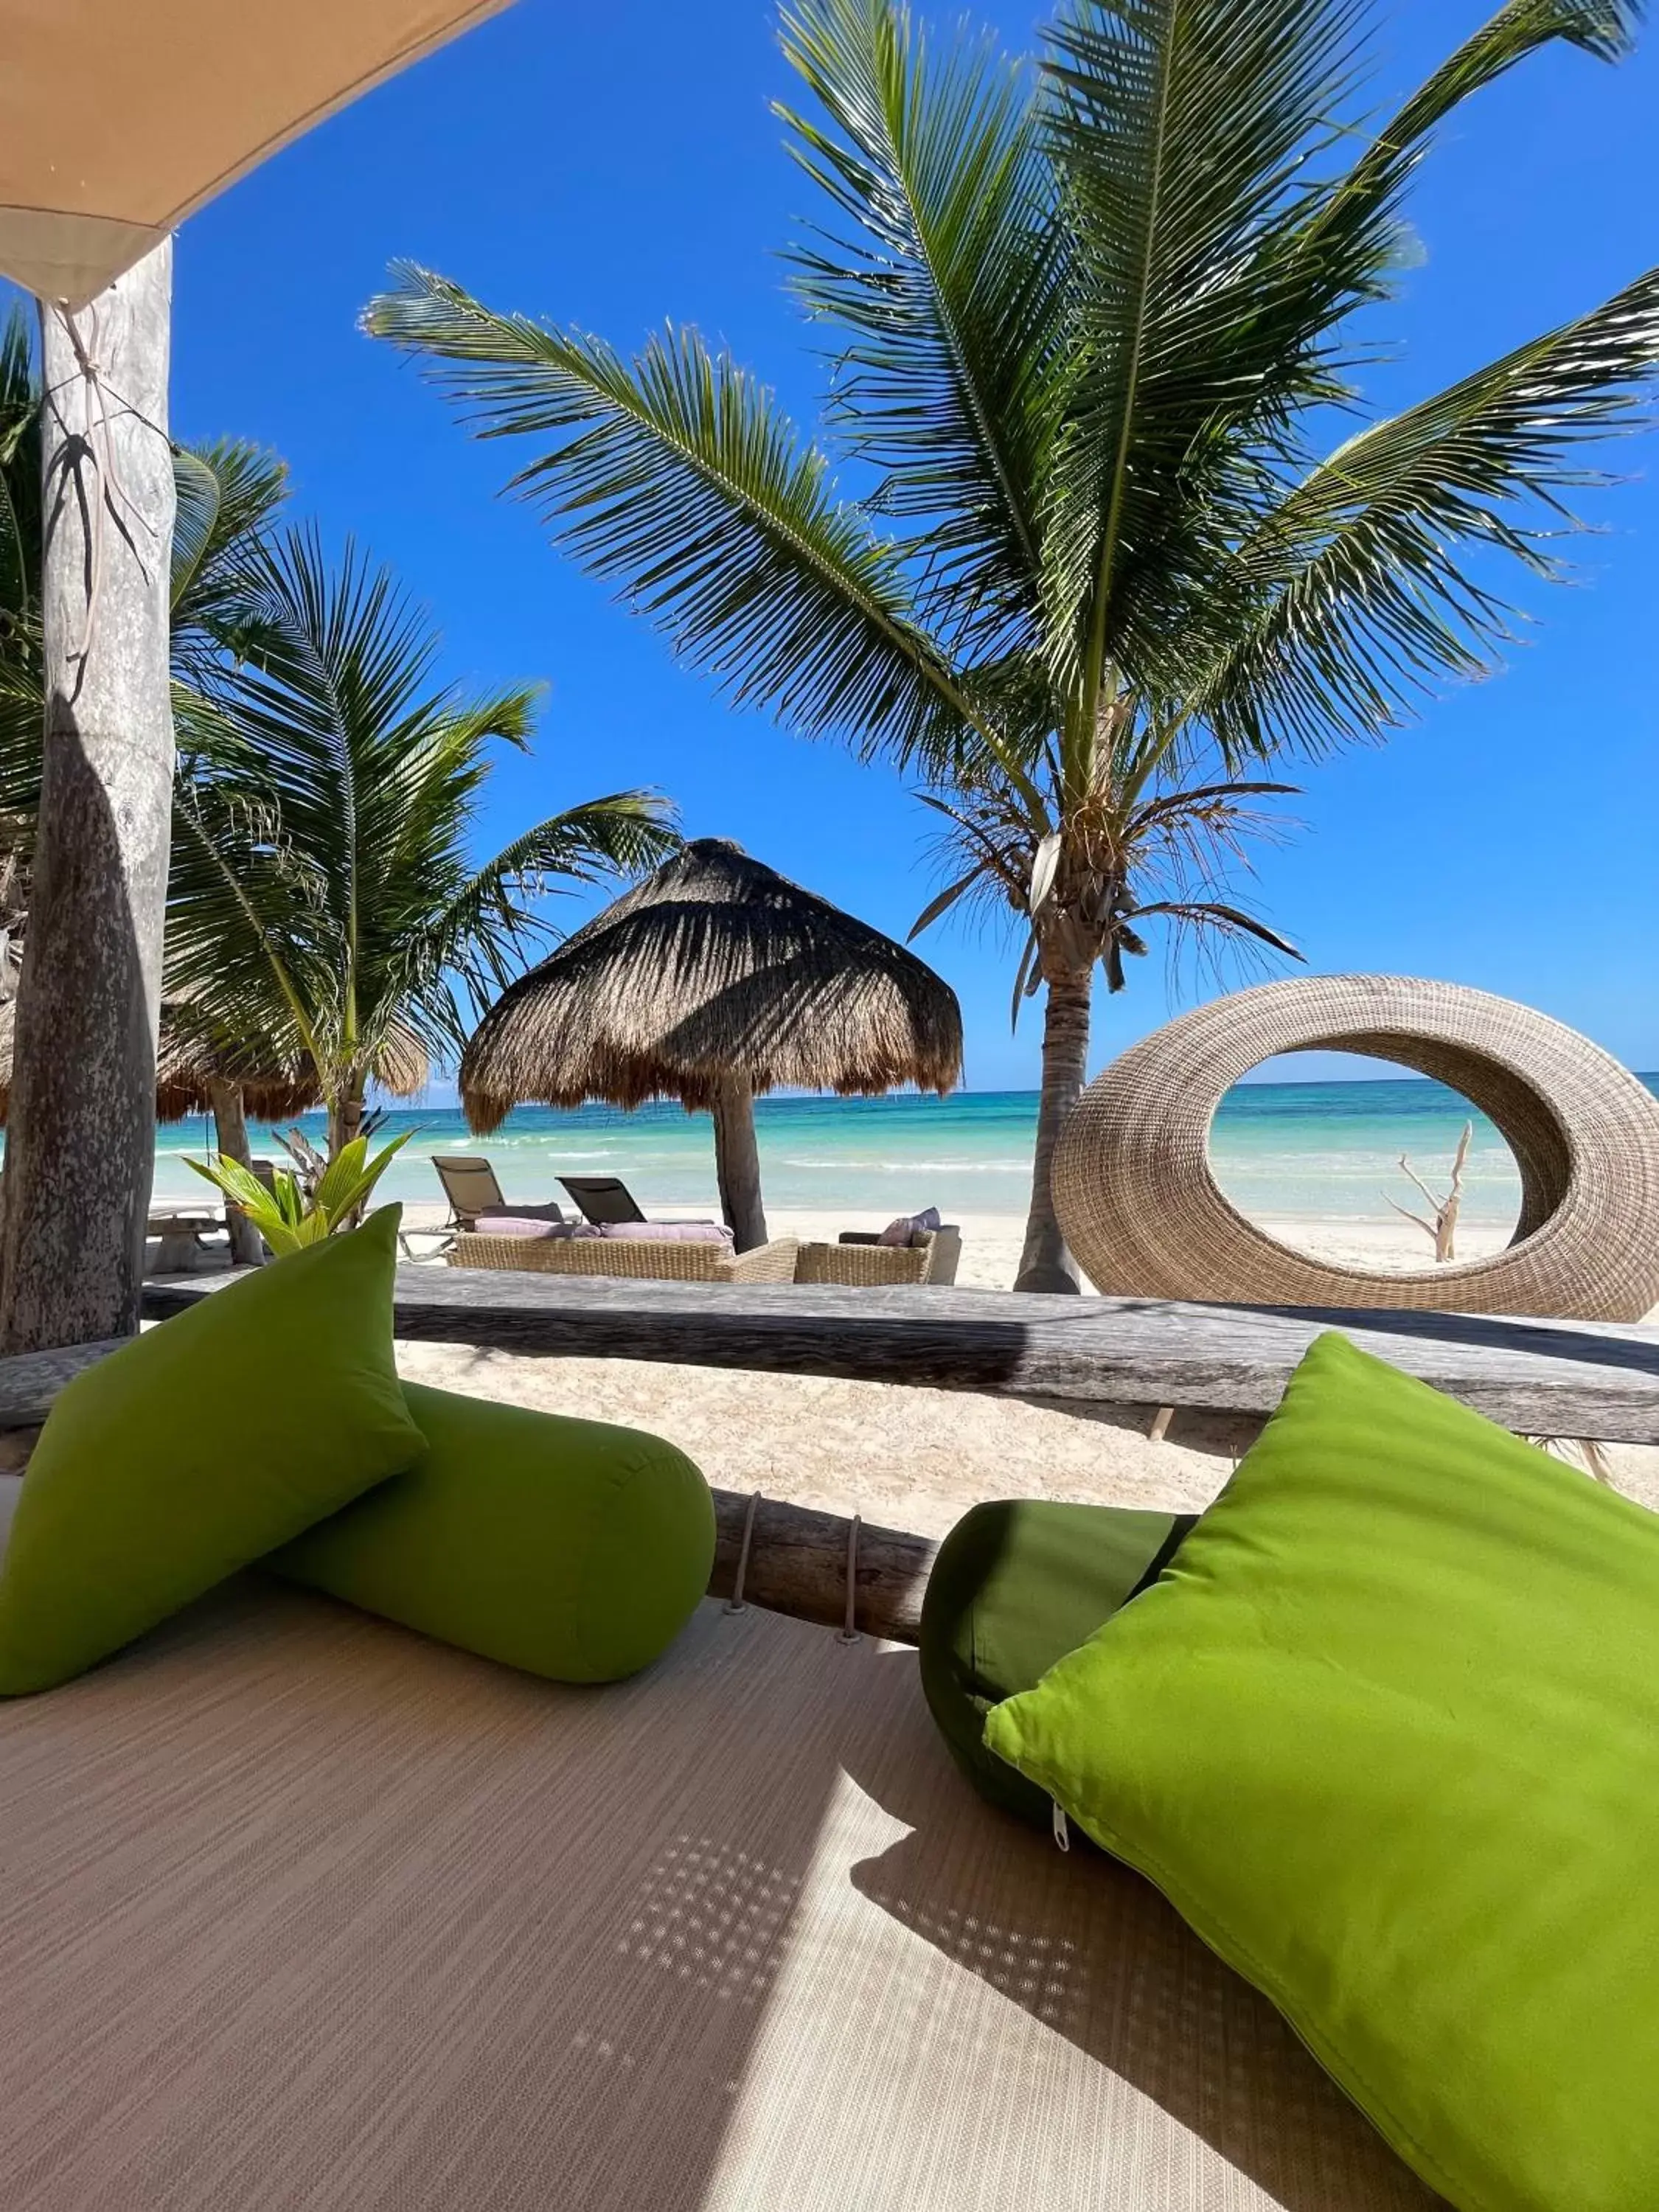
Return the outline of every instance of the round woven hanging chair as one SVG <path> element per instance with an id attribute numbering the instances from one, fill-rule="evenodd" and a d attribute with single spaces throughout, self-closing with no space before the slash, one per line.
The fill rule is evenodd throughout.
<path id="1" fill-rule="evenodd" d="M 1053 1168 L 1056 1216 L 1077 1261 L 1106 1294 L 1270 1304 L 1417 1309 L 1636 1322 L 1659 1302 L 1659 1103 L 1620 1065 L 1577 1032 L 1506 999 L 1443 982 L 1383 975 L 1346 975 L 1276 982 L 1224 998 L 1176 1019 L 1125 1053 L 1085 1091 L 1063 1133 Z M 1279 1053 L 1319 1048 L 1352 1051 L 1403 1066 L 1451 1086 L 1491 1119 L 1507 1141 L 1520 1171 L 1522 1205 L 1510 1246 L 1492 1257 L 1387 1273 L 1324 1261 L 1282 1244 L 1240 1215 L 1217 1184 L 1207 1158 L 1210 1126 L 1225 1091 L 1261 1062 Z"/>

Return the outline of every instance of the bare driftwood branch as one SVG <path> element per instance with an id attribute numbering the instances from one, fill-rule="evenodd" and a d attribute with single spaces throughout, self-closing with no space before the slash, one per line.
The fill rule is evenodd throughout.
<path id="1" fill-rule="evenodd" d="M 1385 1194 L 1389 1204 L 1401 1215 L 1423 1229 L 1434 1241 L 1436 1263 L 1446 1263 L 1454 1261 L 1455 1230 L 1461 1208 L 1463 1179 L 1473 1137 L 1473 1123 L 1466 1121 L 1453 1159 L 1449 1190 L 1443 1196 L 1433 1191 L 1411 1165 L 1408 1157 L 1402 1153 L 1398 1164 L 1432 1210 L 1433 1219 L 1424 1218 Z"/>

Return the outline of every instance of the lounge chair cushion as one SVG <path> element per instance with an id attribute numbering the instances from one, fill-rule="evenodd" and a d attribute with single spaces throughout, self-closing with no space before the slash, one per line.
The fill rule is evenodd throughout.
<path id="1" fill-rule="evenodd" d="M 1085 1640 L 1162 1566 L 1196 1516 L 1035 1499 L 977 1504 L 957 1523 L 940 1547 L 926 1586 L 920 1632 L 921 1681 L 931 1713 L 957 1763 L 974 1787 L 994 1804 L 1047 1829 L 1053 1815 L 1049 1796 L 983 1744 L 984 1720 L 994 1705 L 1036 1685 L 1051 1666 Z"/>
<path id="2" fill-rule="evenodd" d="M 877 1239 L 878 1244 L 888 1247 L 907 1247 L 918 1243 L 927 1234 L 938 1231 L 942 1224 L 938 1207 L 929 1207 L 913 1216 L 896 1218 L 880 1231 Z"/>
<path id="3" fill-rule="evenodd" d="M 477 1233 L 527 1238 L 554 1237 L 565 1238 L 596 1233 L 586 1225 L 566 1223 L 556 1208 L 540 1212 L 533 1209 L 523 1213 L 486 1212 L 477 1216 L 474 1226 Z"/>
<path id="4" fill-rule="evenodd" d="M 1150 1876 L 1208 1943 L 1273 1999 L 1334 2077 L 1431 2187 L 1473 2212 L 1629 2212 L 1659 2198 L 1659 1903 L 1650 1862 L 1659 1828 L 1659 1518 L 1333 1335 L 1314 1344 L 1261 1437 L 1157 1583 L 988 1723 L 988 1744 L 1060 1801 L 1097 1841 Z"/>
<path id="5" fill-rule="evenodd" d="M 548 1239 L 568 1241 L 580 1238 L 596 1238 L 600 1232 L 587 1224 L 571 1224 L 544 1216 L 486 1213 L 477 1218 L 473 1233 L 528 1240 Z"/>
<path id="6" fill-rule="evenodd" d="M 731 1249 L 734 1243 L 734 1233 L 727 1224 L 710 1221 L 665 1222 L 605 1222 L 594 1232 L 609 1241 L 717 1245 Z"/>
<path id="7" fill-rule="evenodd" d="M 300 1539 L 268 1563 L 279 1572 L 452 1644 L 556 1680 L 592 1683 L 629 1675 L 655 1659 L 677 1636 L 706 1589 L 715 1543 L 713 1505 L 707 1483 L 692 1462 L 668 1442 L 630 1429 L 554 1415 L 408 1384 L 405 1395 L 428 1447 L 409 1472 Z"/>
<path id="8" fill-rule="evenodd" d="M 0 1695 L 46 1689 L 76 1675 L 234 1572 L 412 1462 L 423 1443 L 398 1387 L 393 1359 L 392 1298 L 399 1208 L 386 1206 L 362 1227 L 257 1270 L 132 1341 L 72 1380 L 58 1395 L 28 1464 L 0 1575 Z"/>

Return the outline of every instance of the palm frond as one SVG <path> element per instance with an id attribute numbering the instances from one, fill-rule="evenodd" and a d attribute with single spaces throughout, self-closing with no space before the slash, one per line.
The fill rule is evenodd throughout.
<path id="1" fill-rule="evenodd" d="M 549 890 L 647 872 L 671 856 L 681 845 L 671 805 L 658 793 L 636 789 L 586 802 L 535 824 L 456 886 L 410 951 L 424 979 L 453 974 L 470 997 L 474 1020 L 514 979 L 524 944 L 533 933 L 546 930 L 534 908 Z M 458 1015 L 456 1030 L 446 1041 L 464 1044 L 467 1028 Z"/>
<path id="2" fill-rule="evenodd" d="M 893 0 L 804 0 L 783 18 L 782 49 L 823 109 L 823 124 L 781 104 L 796 161 L 825 194 L 842 224 L 839 235 L 818 230 L 793 249 L 797 292 L 811 313 L 850 333 L 836 356 L 829 420 L 846 451 L 883 472 L 871 510 L 928 525 L 925 544 L 931 584 L 963 656 L 1003 649 L 1009 633 L 1030 636 L 1036 619 L 1043 448 L 1051 433 L 1049 367 L 1062 339 L 1064 237 L 1025 73 L 989 40 L 961 34 L 939 51 Z"/>
<path id="3" fill-rule="evenodd" d="M 1258 612 L 1194 690 L 1191 706 L 1215 728 L 1231 757 L 1262 755 L 1281 743 L 1315 754 L 1337 743 L 1375 735 L 1410 714 L 1437 680 L 1481 675 L 1510 629 L 1510 609 L 1460 562 L 1468 550 L 1500 550 L 1545 576 L 1556 568 L 1554 538 L 1579 526 L 1563 495 L 1599 480 L 1580 458 L 1585 442 L 1629 428 L 1642 420 L 1641 395 L 1659 362 L 1659 270 L 1643 276 L 1591 313 L 1531 342 L 1429 399 L 1352 437 L 1290 494 L 1237 556 L 1242 597 L 1254 598 Z"/>
<path id="4" fill-rule="evenodd" d="M 669 330 L 629 363 L 600 342 L 490 312 L 449 282 L 409 264 L 398 264 L 398 288 L 369 303 L 364 328 L 426 361 L 425 372 L 479 437 L 554 436 L 560 442 L 519 471 L 508 488 L 538 507 L 557 539 L 588 572 L 612 583 L 738 706 L 763 707 L 798 731 L 848 734 L 867 751 L 890 748 L 902 758 L 927 742 L 939 724 L 973 719 L 943 650 L 923 629 L 898 557 L 856 511 L 832 499 L 823 457 L 801 444 L 768 392 L 725 356 L 711 355 L 695 331 Z"/>
<path id="5" fill-rule="evenodd" d="M 238 658 L 258 653 L 262 641 L 249 607 L 249 556 L 260 539 L 272 528 L 289 495 L 288 467 L 279 457 L 248 441 L 228 439 L 174 447 L 175 515 L 170 583 L 174 669 L 200 687 L 210 680 L 215 655 L 228 653 Z"/>
<path id="6" fill-rule="evenodd" d="M 1280 415 L 1334 395 L 1318 341 L 1322 313 L 1310 316 L 1309 270 L 1287 262 L 1281 242 L 1307 215 L 1320 153 L 1334 142 L 1340 107 L 1356 68 L 1364 0 L 1073 0 L 1057 26 L 1045 71 L 1047 126 L 1076 243 L 1077 295 L 1066 433 L 1054 459 L 1045 547 L 1052 649 L 1091 702 L 1112 664 L 1139 687 L 1162 666 L 1164 632 L 1206 580 L 1216 546 L 1239 519 L 1229 507 L 1255 493 L 1258 471 L 1218 441 L 1217 428 L 1261 416 L 1264 378 Z"/>
<path id="7" fill-rule="evenodd" d="M 243 589 L 264 641 L 257 658 L 221 670 L 210 694 L 182 699 L 179 729 L 184 770 L 169 896 L 168 981 L 222 1023 L 253 1019 L 264 1035 L 313 1060 L 326 1097 L 343 1096 L 370 1073 L 396 1088 L 417 1087 L 428 1054 L 456 1051 L 467 1034 L 457 991 L 473 1000 L 510 981 L 538 898 L 562 879 L 588 882 L 653 863 L 678 842 L 657 794 L 625 792 L 584 803 L 530 829 L 481 870 L 468 854 L 494 744 L 527 745 L 534 727 L 537 687 L 518 686 L 469 697 L 433 684 L 437 634 L 385 572 L 352 548 L 331 563 L 313 531 L 260 538 L 245 562 Z"/>
<path id="8" fill-rule="evenodd" d="M 29 319 L 21 306 L 14 302 L 0 328 L 0 626 L 27 617 L 39 600 L 40 512 L 40 385 Z M 0 651 L 4 651 L 7 638 L 0 627 Z"/>
<path id="9" fill-rule="evenodd" d="M 1468 37 L 1406 102 L 1384 127 L 1310 227 L 1311 242 L 1357 200 L 1380 205 L 1394 198 L 1431 132 L 1459 106 L 1545 47 L 1562 41 L 1607 62 L 1620 60 L 1629 52 L 1644 9 L 1633 0 L 1510 0 Z"/>

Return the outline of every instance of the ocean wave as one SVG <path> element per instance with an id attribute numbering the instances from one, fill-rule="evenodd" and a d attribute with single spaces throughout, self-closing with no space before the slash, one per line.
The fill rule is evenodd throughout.
<path id="1" fill-rule="evenodd" d="M 839 1170 L 855 1170 L 896 1175 L 937 1173 L 1030 1175 L 1031 1166 L 1030 1160 L 990 1161 L 957 1158 L 890 1160 L 851 1156 L 828 1158 L 786 1156 L 777 1164 L 787 1168 Z"/>

